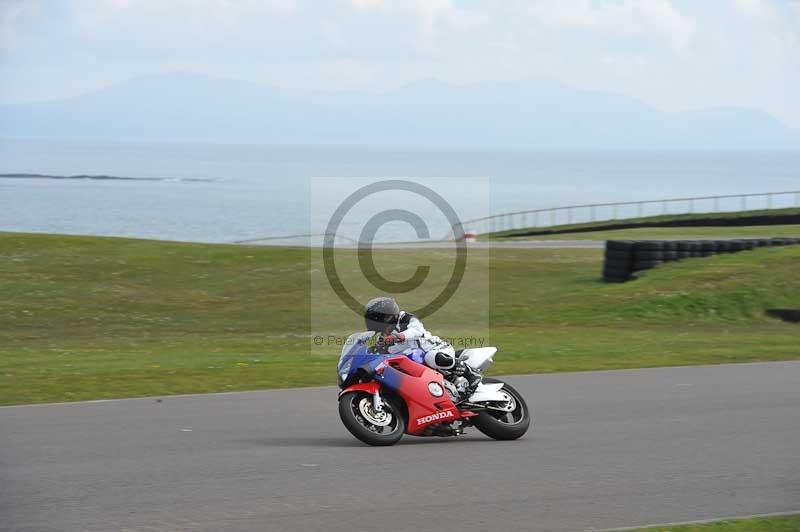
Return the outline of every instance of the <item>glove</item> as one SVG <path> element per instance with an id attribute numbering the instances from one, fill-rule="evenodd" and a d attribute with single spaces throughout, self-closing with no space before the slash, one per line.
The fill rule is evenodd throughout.
<path id="1" fill-rule="evenodd" d="M 401 333 L 392 333 L 394 334 L 387 335 L 382 338 L 384 345 L 389 346 L 393 345 L 397 343 L 401 343 L 405 341 L 405 336 Z"/>
<path id="2" fill-rule="evenodd" d="M 462 361 L 456 361 L 456 363 L 452 370 L 452 373 L 456 376 L 463 376 L 466 372 L 466 366 L 464 362 Z"/>

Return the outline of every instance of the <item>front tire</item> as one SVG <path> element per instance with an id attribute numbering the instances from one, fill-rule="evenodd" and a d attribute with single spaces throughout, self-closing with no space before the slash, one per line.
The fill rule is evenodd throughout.
<path id="1" fill-rule="evenodd" d="M 363 442 L 375 446 L 387 446 L 392 445 L 399 441 L 404 434 L 406 425 L 402 410 L 392 398 L 382 397 L 383 413 L 378 413 L 372 408 L 373 396 L 364 392 L 350 392 L 341 397 L 339 401 L 339 414 L 343 423 L 350 433 Z"/>
<path id="2" fill-rule="evenodd" d="M 479 412 L 472 420 L 473 425 L 482 433 L 496 440 L 514 440 L 523 436 L 527 431 L 531 422 L 530 410 L 521 395 L 507 383 L 503 383 L 504 385 L 502 389 L 513 398 L 514 409 L 510 412 L 491 410 Z M 498 383 L 503 382 L 496 379 L 484 378 L 483 383 Z"/>

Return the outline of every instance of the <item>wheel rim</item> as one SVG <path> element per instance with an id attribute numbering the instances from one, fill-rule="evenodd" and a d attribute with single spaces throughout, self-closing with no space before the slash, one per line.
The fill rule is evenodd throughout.
<path id="1" fill-rule="evenodd" d="M 493 418 L 502 423 L 509 425 L 515 425 L 521 423 L 525 418 L 526 414 L 524 404 L 521 399 L 516 394 L 504 388 L 500 391 L 507 396 L 508 400 L 487 411 Z"/>
<path id="2" fill-rule="evenodd" d="M 363 426 L 369 430 L 377 434 L 386 435 L 392 434 L 398 430 L 399 423 L 397 415 L 391 407 L 388 402 L 383 402 L 382 412 L 376 412 L 373 407 L 372 397 L 363 397 L 355 398 L 351 403 L 351 408 L 354 418 Z"/>

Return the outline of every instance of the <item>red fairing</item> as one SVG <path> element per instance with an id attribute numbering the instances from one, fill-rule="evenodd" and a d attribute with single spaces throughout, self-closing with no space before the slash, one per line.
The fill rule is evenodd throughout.
<path id="1" fill-rule="evenodd" d="M 428 387 L 429 383 L 436 382 L 444 389 L 443 382 L 443 376 L 438 372 L 421 364 L 416 363 L 405 356 L 391 357 L 385 361 L 386 366 L 381 380 L 392 384 L 405 403 L 408 411 L 407 433 L 412 435 L 422 433 L 427 426 L 438 423 L 454 421 L 462 417 L 446 392 L 440 397 L 433 396 Z"/>
<path id="2" fill-rule="evenodd" d="M 379 391 L 380 387 L 380 384 L 374 381 L 372 381 L 365 383 L 360 383 L 354 384 L 343 390 L 339 394 L 339 399 L 345 394 L 358 391 L 362 391 L 372 395 Z"/>
<path id="3" fill-rule="evenodd" d="M 469 412 L 462 416 L 445 391 L 441 397 L 434 397 L 428 389 L 429 382 L 437 382 L 444 391 L 443 376 L 438 372 L 401 355 L 389 358 L 383 362 L 381 371 L 376 372 L 377 381 L 354 384 L 339 393 L 339 398 L 348 393 L 363 392 L 372 395 L 379 391 L 382 384 L 397 392 L 406 405 L 408 416 L 406 432 L 413 435 L 422 433 L 427 426 L 439 423 L 453 421 L 475 415 Z"/>

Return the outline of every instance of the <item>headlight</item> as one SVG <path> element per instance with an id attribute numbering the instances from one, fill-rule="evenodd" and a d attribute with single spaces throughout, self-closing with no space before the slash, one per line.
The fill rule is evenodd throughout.
<path id="1" fill-rule="evenodd" d="M 443 395 L 444 391 L 441 385 L 436 382 L 430 382 L 428 385 L 428 389 L 431 394 L 435 397 L 440 397 Z"/>
<path id="2" fill-rule="evenodd" d="M 342 381 L 346 380 L 351 368 L 352 364 L 352 357 L 346 360 L 339 368 L 339 375 Z"/>

